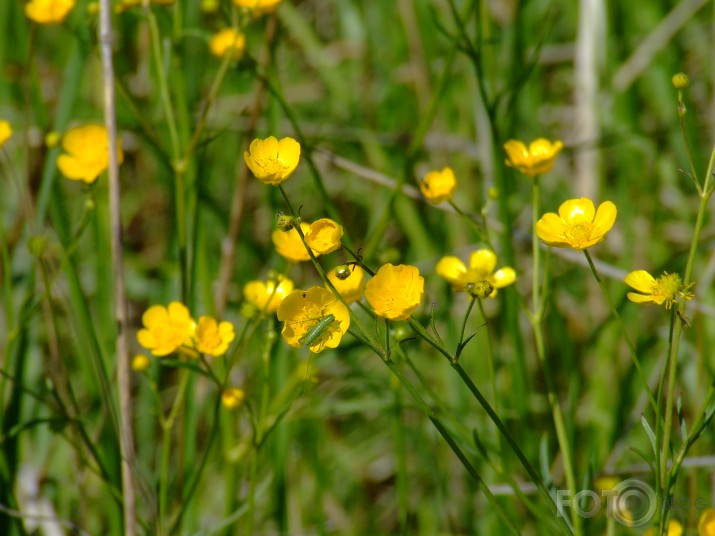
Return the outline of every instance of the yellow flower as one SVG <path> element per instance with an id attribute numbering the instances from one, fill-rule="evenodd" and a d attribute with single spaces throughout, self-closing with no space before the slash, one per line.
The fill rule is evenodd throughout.
<path id="1" fill-rule="evenodd" d="M 670 520 L 667 531 L 667 536 L 682 536 L 684 530 L 682 526 L 679 522 L 675 520 Z M 642 536 L 652 536 L 655 534 L 653 528 L 649 528 Z"/>
<path id="2" fill-rule="evenodd" d="M 75 4 L 75 0 L 32 0 L 25 5 L 25 13 L 28 18 L 39 24 L 55 24 L 62 23 Z"/>
<path id="3" fill-rule="evenodd" d="M 239 7 L 241 7 L 252 10 L 256 16 L 266 13 L 273 12 L 282 0 L 233 0 L 233 3 Z"/>
<path id="4" fill-rule="evenodd" d="M 4 120 L 0 120 L 0 149 L 12 135 L 13 131 L 11 126 L 9 122 Z"/>
<path id="5" fill-rule="evenodd" d="M 709 508 L 702 512 L 699 519 L 698 528 L 698 532 L 699 536 L 715 536 L 715 509 Z"/>
<path id="6" fill-rule="evenodd" d="M 265 140 L 255 139 L 250 144 L 249 151 L 244 152 L 244 160 L 256 178 L 265 184 L 278 185 L 287 179 L 296 169 L 300 158 L 300 144 L 289 136 L 278 141 L 275 137 L 271 136 Z"/>
<path id="7" fill-rule="evenodd" d="M 314 287 L 306 291 L 302 290 L 295 290 L 285 298 L 278 308 L 277 318 L 284 323 L 282 333 L 283 337 L 288 344 L 294 347 L 299 348 L 307 343 L 311 352 L 318 353 L 327 348 L 336 348 L 349 327 L 350 323 L 350 314 L 348 309 L 327 289 L 320 287 Z M 333 315 L 332 321 L 326 323 L 328 315 Z"/>
<path id="8" fill-rule="evenodd" d="M 375 275 L 366 285 L 365 297 L 377 315 L 392 320 L 404 320 L 410 317 L 411 313 L 419 306 L 424 292 L 424 279 L 420 276 L 419 271 L 416 267 L 407 265 L 394 266 L 389 263 L 382 266 Z"/>
<path id="9" fill-rule="evenodd" d="M 223 406 L 230 411 L 234 410 L 241 406 L 245 399 L 245 393 L 242 389 L 235 387 L 231 387 L 223 390 L 221 397 L 221 401 Z"/>
<path id="10" fill-rule="evenodd" d="M 657 279 L 645 270 L 638 270 L 630 273 L 625 277 L 624 282 L 641 294 L 630 292 L 627 295 L 628 299 L 635 303 L 653 303 L 659 305 L 665 304 L 665 309 L 670 309 L 673 303 L 677 302 L 679 297 L 689 301 L 694 296 L 689 291 L 690 285 L 684 286 L 679 275 L 675 273 L 671 274 L 665 273 Z"/>
<path id="11" fill-rule="evenodd" d="M 214 356 L 219 356 L 224 354 L 227 350 L 230 343 L 234 340 L 235 336 L 233 324 L 227 321 L 217 322 L 214 318 L 207 316 L 201 316 L 195 330 L 195 346 L 198 351 L 202 353 Z"/>
<path id="12" fill-rule="evenodd" d="M 446 167 L 441 171 L 434 170 L 426 174 L 423 180 L 420 184 L 420 189 L 425 198 L 431 202 L 437 204 L 451 199 L 457 187 L 457 182 L 453 171 L 450 167 Z"/>
<path id="13" fill-rule="evenodd" d="M 87 183 L 92 183 L 108 167 L 108 139 L 107 132 L 104 126 L 92 124 L 72 128 L 63 137 L 62 146 L 66 153 L 59 156 L 57 160 L 57 164 L 61 172 L 68 178 L 74 180 L 82 180 Z M 120 140 L 117 144 L 119 164 L 124 160 Z"/>
<path id="14" fill-rule="evenodd" d="M 273 314 L 286 296 L 295 289 L 293 281 L 281 275 L 274 277 L 269 277 L 266 282 L 258 280 L 251 281 L 245 285 L 243 290 L 246 301 L 253 304 L 262 312 L 269 314 Z"/>
<path id="15" fill-rule="evenodd" d="M 354 265 L 352 268 L 348 267 L 343 267 L 340 269 L 346 269 L 348 273 L 348 278 L 340 279 L 337 275 L 338 268 L 334 268 L 328 272 L 327 276 L 346 303 L 349 304 L 361 299 L 365 286 L 365 272 L 360 266 Z"/>
<path id="16" fill-rule="evenodd" d="M 154 356 L 164 356 L 170 354 L 178 349 L 183 345 L 190 345 L 195 329 L 195 322 L 190 316 L 188 308 L 179 302 L 171 302 L 168 307 L 157 305 L 150 307 L 143 315 L 142 320 L 145 327 L 137 332 L 137 339 L 140 345 L 150 350 Z"/>
<path id="17" fill-rule="evenodd" d="M 285 258 L 293 262 L 308 261 L 310 257 L 296 229 L 295 228 L 286 232 L 279 229 L 274 230 L 272 234 L 272 240 L 278 253 Z M 309 223 L 302 221 L 300 225 L 304 235 L 307 235 L 311 227 Z M 314 252 L 316 257 L 320 253 Z"/>
<path id="18" fill-rule="evenodd" d="M 496 254 L 489 249 L 481 249 L 473 252 L 469 259 L 469 268 L 458 258 L 454 256 L 445 256 L 437 263 L 436 270 L 437 274 L 448 281 L 456 292 L 464 292 L 467 284 L 485 281 L 489 282 L 495 290 L 489 294 L 490 298 L 497 295 L 496 289 L 508 286 L 516 281 L 516 271 L 510 267 L 505 267 L 495 271 L 497 259 Z"/>
<path id="19" fill-rule="evenodd" d="M 506 165 L 515 169 L 531 177 L 545 173 L 551 170 L 558 155 L 563 147 L 563 143 L 559 139 L 552 143 L 548 139 L 540 138 L 531 142 L 528 149 L 522 141 L 512 139 L 506 142 L 503 146 L 507 154 Z"/>
<path id="20" fill-rule="evenodd" d="M 133 371 L 140 373 L 148 370 L 151 364 L 149 357 L 143 354 L 136 354 L 132 360 L 131 367 Z"/>
<path id="21" fill-rule="evenodd" d="M 559 214 L 547 213 L 536 223 L 536 232 L 540 239 L 550 246 L 583 250 L 603 241 L 614 224 L 617 213 L 615 205 L 609 201 L 604 202 L 595 210 L 593 202 L 587 198 L 566 200 L 559 208 Z"/>
<path id="22" fill-rule="evenodd" d="M 306 242 L 312 250 L 320 254 L 328 254 L 338 249 L 342 246 L 341 241 L 343 234 L 343 228 L 333 220 L 327 218 L 323 218 L 311 223 L 309 232 L 305 234 Z"/>
<path id="23" fill-rule="evenodd" d="M 236 60 L 242 57 L 245 47 L 245 37 L 242 33 L 238 32 L 231 28 L 226 28 L 215 34 L 210 40 L 209 45 L 212 54 L 218 57 L 224 57 L 231 49 L 233 52 L 232 59 Z"/>

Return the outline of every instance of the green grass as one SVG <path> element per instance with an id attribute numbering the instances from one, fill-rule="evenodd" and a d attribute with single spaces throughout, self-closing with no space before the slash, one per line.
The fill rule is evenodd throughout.
<path id="1" fill-rule="evenodd" d="M 148 372 L 131 376 L 138 534 L 568 534 L 548 495 L 566 487 L 563 456 L 547 394 L 550 384 L 561 412 L 577 490 L 595 489 L 598 477 L 639 478 L 656 489 L 655 456 L 641 414 L 658 437 L 660 457 L 667 411 L 651 409 L 621 329 L 581 253 L 541 248 L 544 356 L 550 373 L 547 382 L 526 310 L 532 306 L 532 180 L 505 165 L 504 141 L 544 137 L 566 143 L 553 170 L 540 178 L 540 213 L 556 211 L 563 200 L 584 196 L 615 202 L 619 216 L 606 241 L 590 249 L 654 392 L 668 351 L 670 311 L 630 303 L 623 277 L 634 269 L 685 274 L 699 203 L 681 130 L 672 75 L 683 70 L 690 76 L 684 124 L 696 173 L 703 184 L 712 145 L 712 3 L 686 13 L 677 27 L 667 15 L 685 2 L 612 3 L 580 26 L 577 2 L 400 1 L 282 2 L 275 15 L 247 18 L 227 0 L 213 14 L 202 11 L 199 2 L 180 0 L 175 7 L 134 8 L 114 16 L 117 121 L 125 155 L 120 171 L 125 275 L 132 356 L 142 350 L 134 337 L 148 306 L 182 300 L 195 316 L 212 315 L 233 322 L 237 336 L 226 357 L 193 362 L 155 358 Z M 45 134 L 104 118 L 96 18 L 80 0 L 63 25 L 31 26 L 19 2 L 0 2 L 0 118 L 10 121 L 15 132 L 0 153 L 0 535 L 32 534 L 36 501 L 46 501 L 45 515 L 90 534 L 124 534 L 116 347 L 117 330 L 107 173 L 90 186 L 63 178 L 55 163 L 61 149 L 44 146 Z M 258 319 L 244 316 L 242 286 L 273 271 L 288 274 L 303 290 L 323 283 L 311 262 L 291 265 L 277 254 L 270 240 L 278 211 L 289 212 L 280 190 L 262 184 L 246 171 L 242 156 L 253 138 L 294 136 L 302 145 L 301 164 L 282 189 L 306 222 L 329 216 L 344 225 L 344 243 L 374 270 L 386 262 L 416 265 L 425 279 L 425 294 L 412 323 L 375 321 L 369 312 L 353 304 L 353 315 L 385 351 L 381 356 L 349 334 L 338 348 L 315 355 L 286 345 L 273 315 Z M 715 341 L 711 222 L 708 204 L 693 267 L 695 301 L 687 304 L 676 369 L 675 397 L 689 438 L 702 416 L 715 370 L 710 350 Z M 486 323 L 452 364 L 469 300 L 434 273 L 442 255 L 467 256 L 489 241 L 499 256 L 498 266 L 514 266 L 519 280 L 469 315 L 466 337 Z M 707 425 L 685 456 L 672 491 L 673 497 L 712 506 L 712 425 Z M 453 202 L 465 215 L 410 194 L 428 170 L 451 166 L 460 182 Z M 247 49 L 241 61 L 225 63 L 208 53 L 209 36 L 233 22 L 245 25 Z M 642 534 L 599 515 L 580 519 L 567 507 L 566 519 L 580 520 L 580 534 Z M 233 413 L 220 406 L 222 384 L 244 388 L 247 402 Z M 693 506 L 666 511 L 694 535 L 702 509 Z M 355 259 L 344 249 L 319 258 L 324 269 Z M 681 417 L 674 415 L 671 457 L 682 446 Z M 593 63 L 590 70 L 575 60 L 578 45 Z M 489 346 L 493 355 L 496 398 L 490 377 Z M 160 426 L 175 404 L 173 426 Z M 583 118 L 594 117 L 594 129 L 583 131 Z M 505 436 L 484 408 L 492 406 Z M 236 248 L 231 264 L 225 257 L 230 243 Z M 593 90 L 591 105 L 579 98 Z"/>

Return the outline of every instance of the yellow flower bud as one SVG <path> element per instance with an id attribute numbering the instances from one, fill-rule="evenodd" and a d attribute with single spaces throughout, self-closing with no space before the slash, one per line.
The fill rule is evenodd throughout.
<path id="1" fill-rule="evenodd" d="M 45 137 L 45 143 L 47 147 L 51 149 L 57 147 L 61 140 L 61 134 L 56 131 L 50 131 Z"/>
<path id="2" fill-rule="evenodd" d="M 671 80 L 673 85 L 676 89 L 680 90 L 688 88 L 689 84 L 689 78 L 685 73 L 681 72 L 674 75 Z"/>
<path id="3" fill-rule="evenodd" d="M 450 167 L 446 167 L 441 171 L 432 171 L 427 173 L 420 185 L 420 190 L 427 200 L 435 204 L 450 200 L 456 190 L 457 182 L 453 171 Z"/>
<path id="4" fill-rule="evenodd" d="M 245 399 L 245 393 L 242 389 L 235 387 L 231 387 L 226 389 L 222 392 L 221 399 L 222 404 L 227 410 L 232 411 L 236 409 L 241 406 Z"/>
<path id="5" fill-rule="evenodd" d="M 151 364 L 149 357 L 143 354 L 136 354 L 132 360 L 131 366 L 133 371 L 140 373 L 148 370 Z"/>

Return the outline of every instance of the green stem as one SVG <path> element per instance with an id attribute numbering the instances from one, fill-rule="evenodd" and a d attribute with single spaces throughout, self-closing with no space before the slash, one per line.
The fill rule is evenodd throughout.
<path id="1" fill-rule="evenodd" d="M 478 304 L 482 319 L 487 326 L 487 340 L 486 344 L 487 358 L 488 373 L 493 395 L 493 403 L 495 411 L 498 413 L 499 409 L 498 398 L 498 394 L 495 375 L 494 355 L 491 337 L 491 333 L 488 325 L 488 321 L 484 309 L 482 301 L 479 299 Z"/>
<path id="2" fill-rule="evenodd" d="M 614 317 L 617 321 L 620 327 L 627 344 L 632 360 L 643 383 L 645 390 L 650 402 L 652 409 L 656 412 L 657 403 L 648 383 L 647 377 L 643 371 L 637 355 L 635 347 L 628 333 L 624 322 L 620 314 L 614 304 L 605 286 L 587 249 L 583 249 L 584 253 L 590 268 L 609 306 Z"/>
<path id="3" fill-rule="evenodd" d="M 167 509 L 169 481 L 169 469 L 172 447 L 171 439 L 174 425 L 184 399 L 190 376 L 190 370 L 180 370 L 181 377 L 177 393 L 168 416 L 161 419 L 162 435 L 162 444 L 161 467 L 159 490 L 159 532 L 161 535 L 168 534 L 165 528 Z"/>
<path id="4" fill-rule="evenodd" d="M 661 463 L 662 468 L 666 467 L 670 451 L 674 405 L 677 362 L 679 351 L 679 344 L 683 322 L 675 322 L 675 326 L 669 360 L 668 388 L 665 409 L 665 418 L 663 448 Z M 690 286 L 691 282 L 695 259 L 708 202 L 712 194 L 713 186 L 713 167 L 715 163 L 715 148 L 713 146 L 700 198 L 698 213 L 694 230 L 683 282 L 684 287 Z M 669 485 L 663 491 L 664 504 L 668 504 L 672 496 L 673 487 Z M 681 318 L 685 316 L 686 299 L 679 300 L 677 313 Z M 673 464 L 668 475 L 667 482 L 676 481 L 678 468 Z M 668 509 L 665 509 L 661 521 L 661 534 L 670 513 Z"/>

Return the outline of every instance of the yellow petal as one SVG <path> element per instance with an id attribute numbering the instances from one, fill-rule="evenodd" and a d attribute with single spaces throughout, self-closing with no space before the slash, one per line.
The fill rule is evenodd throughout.
<path id="1" fill-rule="evenodd" d="M 144 325 L 149 328 L 153 326 L 165 324 L 169 321 L 169 316 L 168 312 L 166 308 L 160 305 L 155 305 L 148 308 L 145 312 L 142 317 L 142 321 Z"/>
<path id="2" fill-rule="evenodd" d="M 550 245 L 554 245 L 558 247 L 564 247 L 564 234 L 565 231 L 563 222 L 559 216 L 554 213 L 545 213 L 536 225 L 536 233 L 541 240 Z"/>
<path id="3" fill-rule="evenodd" d="M 496 266 L 497 258 L 495 253 L 489 249 L 482 249 L 474 251 L 470 256 L 469 263 L 470 268 L 474 269 L 485 274 L 485 277 L 492 274 Z"/>
<path id="4" fill-rule="evenodd" d="M 510 267 L 505 267 L 495 272 L 491 279 L 492 285 L 497 289 L 505 287 L 515 282 L 516 280 L 516 273 L 514 269 Z"/>
<path id="5" fill-rule="evenodd" d="M 465 265 L 458 257 L 452 256 L 445 256 L 436 264 L 436 273 L 453 285 L 463 285 L 466 283 L 463 278 L 467 270 Z"/>
<path id="6" fill-rule="evenodd" d="M 593 202 L 587 198 L 566 200 L 559 208 L 559 215 L 564 222 L 568 222 L 574 220 L 584 220 L 590 222 L 594 221 L 595 209 Z"/>
<path id="7" fill-rule="evenodd" d="M 506 142 L 503 147 L 507 154 L 509 160 L 507 164 L 513 167 L 524 163 L 528 159 L 529 155 L 527 148 L 523 142 L 513 139 Z"/>
<path id="8" fill-rule="evenodd" d="M 610 201 L 605 201 L 600 204 L 594 218 L 594 234 L 605 235 L 613 226 L 615 222 L 617 214 L 617 210 L 615 204 Z"/>
<path id="9" fill-rule="evenodd" d="M 638 270 L 630 273 L 624 279 L 625 283 L 634 289 L 645 294 L 649 294 L 653 291 L 653 287 L 656 281 L 653 276 L 644 270 Z"/>
<path id="10" fill-rule="evenodd" d="M 656 301 L 652 295 L 647 295 L 628 292 L 626 297 L 631 301 L 635 303 L 647 303 L 652 302 L 656 303 Z"/>

